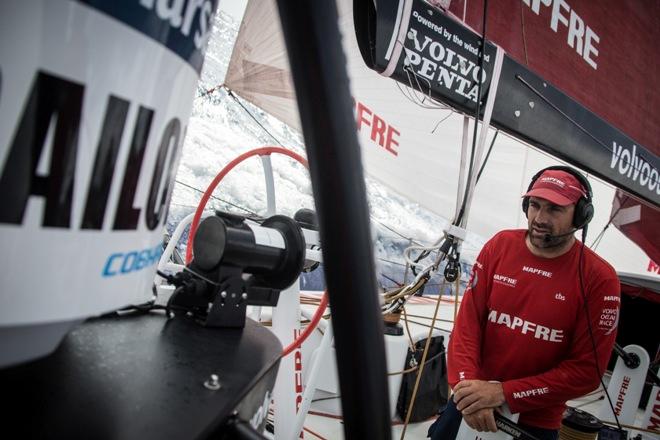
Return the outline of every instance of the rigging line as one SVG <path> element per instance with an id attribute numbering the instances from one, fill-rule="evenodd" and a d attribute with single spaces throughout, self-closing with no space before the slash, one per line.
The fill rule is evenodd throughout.
<path id="1" fill-rule="evenodd" d="M 215 286 L 220 286 L 220 283 L 214 281 L 198 273 L 186 266 L 184 266 L 182 270 L 188 272 L 197 277 Z"/>
<path id="2" fill-rule="evenodd" d="M 422 246 L 423 245 L 410 237 L 408 237 L 399 232 L 376 218 L 372 217 L 372 220 L 384 227 L 390 231 L 396 234 L 400 237 L 410 241 L 413 243 L 417 245 Z"/>
<path id="3" fill-rule="evenodd" d="M 592 243 L 590 247 L 592 250 L 596 250 L 596 246 L 600 243 L 606 231 L 609 227 L 619 212 L 624 206 L 629 197 L 628 195 L 625 195 L 623 201 L 621 201 L 619 206 L 615 212 L 611 216 L 599 234 L 596 238 Z"/>
<path id="4" fill-rule="evenodd" d="M 389 260 L 382 258 L 378 258 L 378 260 L 388 263 L 396 265 L 405 267 L 406 265 L 406 264 L 399 262 Z"/>
<path id="5" fill-rule="evenodd" d="M 426 96 L 425 90 L 421 85 L 417 76 L 413 69 L 409 67 L 407 68 L 404 67 L 410 88 L 411 88 L 411 94 L 418 100 L 421 105 L 425 105 L 424 100 Z M 427 82 L 428 86 L 429 94 L 431 89 L 431 84 L 429 80 L 425 78 Z M 424 99 L 418 97 L 416 93 L 421 93 Z M 414 78 L 417 88 L 414 87 L 412 78 Z"/>
<path id="6" fill-rule="evenodd" d="M 478 182 L 479 181 L 483 171 L 491 153 L 496 139 L 499 133 L 499 129 L 498 131 L 497 129 L 493 137 L 487 153 L 485 157 L 482 165 L 481 168 L 478 173 L 476 178 L 476 182 Z"/>
<path id="7" fill-rule="evenodd" d="M 412 360 L 413 358 L 416 362 L 416 357 L 415 359 L 414 355 L 416 351 L 415 344 L 412 338 L 412 332 L 410 331 L 409 324 L 407 318 L 407 314 L 405 306 L 402 306 L 401 309 L 404 322 L 409 341 L 409 349 L 413 356 Z M 415 366 L 418 367 L 418 365 Z"/>
<path id="8" fill-rule="evenodd" d="M 409 91 L 407 87 L 405 90 L 401 88 L 401 86 L 398 81 L 394 81 L 395 84 L 403 95 L 409 100 L 417 104 L 412 96 L 410 91 Z M 410 78 L 408 78 L 409 85 L 410 84 L 412 84 Z M 408 77 L 410 76 L 409 75 L 405 68 L 404 69 L 405 70 Z"/>
<path id="9" fill-rule="evenodd" d="M 477 81 L 477 98 L 473 134 L 472 145 L 468 170 L 467 183 L 469 184 L 473 172 L 472 168 L 474 163 L 476 151 L 477 135 L 477 131 L 479 123 L 480 107 L 482 98 L 481 93 L 481 81 Z M 484 0 L 484 5 L 482 25 L 481 50 L 479 57 L 479 69 L 480 73 L 483 72 L 483 67 L 485 55 L 486 47 L 487 16 L 488 6 L 488 0 Z M 466 208 L 468 198 L 469 188 L 466 188 L 462 205 L 455 223 L 458 227 L 462 222 L 462 218 Z M 488 128 L 482 126 L 482 130 Z"/>
<path id="10" fill-rule="evenodd" d="M 521 14 L 521 28 L 523 45 L 525 60 L 525 64 L 529 67 L 528 54 L 526 40 L 525 27 L 523 2 L 520 2 Z"/>
<path id="11" fill-rule="evenodd" d="M 479 134 L 479 139 L 475 156 L 476 161 L 474 167 L 478 169 L 484 158 L 483 154 L 489 127 L 491 120 L 503 63 L 504 52 L 501 47 L 496 47 L 495 58 L 489 90 L 487 94 L 486 104 L 483 117 L 481 124 L 481 130 Z M 476 175 L 473 174 L 468 184 L 468 189 L 466 192 L 467 202 L 462 213 L 462 219 L 460 225 L 463 228 L 467 222 L 472 204 L 475 191 L 476 179 Z M 461 241 L 458 246 L 462 245 Z"/>
<path id="12" fill-rule="evenodd" d="M 422 322 L 417 321 L 413 321 L 412 319 L 407 320 L 412 324 L 418 325 L 422 327 L 430 328 L 434 330 L 438 330 L 440 332 L 444 332 L 450 334 L 451 334 L 451 330 L 444 328 L 436 326 L 431 327 L 431 326 Z"/>
<path id="13" fill-rule="evenodd" d="M 430 316 L 419 315 L 413 314 L 408 314 L 405 316 L 414 318 L 427 319 L 431 320 L 434 318 Z M 454 324 L 454 321 L 452 320 L 444 319 L 440 318 L 436 318 L 436 321 L 444 322 L 447 323 Z"/>
<path id="14" fill-rule="evenodd" d="M 451 111 L 450 112 L 450 113 L 440 120 L 438 122 L 435 126 L 431 132 L 431 133 L 435 133 L 436 129 L 438 128 L 440 124 L 449 118 L 455 112 Z"/>
<path id="15" fill-rule="evenodd" d="M 401 283 L 390 277 L 384 273 L 381 272 L 380 275 L 390 281 L 396 285 L 396 287 L 403 287 L 403 283 Z"/>
<path id="16" fill-rule="evenodd" d="M 425 82 L 427 86 L 428 93 L 425 93 L 423 88 L 419 80 L 419 75 L 411 69 L 406 73 L 410 82 L 410 73 L 412 73 L 414 79 L 418 89 L 420 93 L 422 93 L 425 99 L 420 99 L 420 103 L 424 105 L 427 95 L 430 101 L 432 97 L 431 93 L 432 87 L 431 81 L 427 78 L 422 78 Z"/>
<path id="17" fill-rule="evenodd" d="M 563 111 L 537 90 L 528 82 L 522 78 L 520 74 L 516 74 L 514 77 L 522 83 L 534 93 L 566 119 L 583 132 L 595 141 L 609 152 L 615 154 L 613 149 L 606 145 L 598 139 L 576 121 Z M 659 171 L 652 165 L 651 161 L 638 152 L 637 155 L 648 164 L 651 171 L 654 170 Z M 624 162 L 641 173 L 641 167 L 637 167 L 631 159 L 629 159 Z M 623 157 L 620 157 L 620 160 L 624 161 Z M 650 171 L 647 177 L 650 179 Z"/>
<path id="18" fill-rule="evenodd" d="M 428 109 L 450 109 L 449 107 L 435 100 L 431 93 L 432 88 L 431 83 L 427 78 L 422 78 L 428 85 L 428 93 L 424 93 L 424 90 L 418 80 L 419 76 L 410 66 L 405 64 L 411 62 L 406 54 L 406 56 L 403 69 L 408 80 L 407 92 L 405 94 L 396 80 L 395 83 L 401 92 L 409 100 L 420 107 Z M 413 85 L 413 82 L 411 78 L 411 73 L 415 78 L 415 82 L 419 91 L 425 99 L 418 98 L 416 89 Z M 424 104 L 427 98 L 427 96 L 433 105 Z"/>
<path id="19" fill-rule="evenodd" d="M 395 84 L 403 96 L 415 105 L 425 109 L 429 109 L 433 110 L 440 109 L 446 109 L 446 107 L 423 104 L 417 96 L 413 92 L 414 88 L 412 86 L 412 81 L 409 79 L 410 86 L 406 86 L 404 90 L 397 80 Z"/>
<path id="20" fill-rule="evenodd" d="M 228 201 L 218 197 L 211 195 L 211 198 L 227 204 L 236 208 L 244 211 L 257 217 L 262 218 L 260 215 L 246 208 L 240 206 Z M 175 182 L 183 186 L 198 192 L 203 193 L 205 192 L 195 187 L 180 181 L 180 180 L 176 179 Z M 183 206 L 185 205 L 180 205 Z"/>
<path id="21" fill-rule="evenodd" d="M 240 101 L 234 94 L 230 89 L 225 87 L 228 94 L 234 101 L 240 105 L 243 109 L 271 138 L 275 141 L 277 145 L 288 147 L 288 146 L 278 140 L 265 126 L 260 123 L 257 119 L 244 104 L 240 102 Z"/>
<path id="22" fill-rule="evenodd" d="M 424 104 L 424 99 L 418 98 L 416 93 L 418 90 L 425 98 L 426 94 L 419 81 L 415 72 L 410 66 L 410 60 L 406 53 L 406 56 L 404 62 L 404 71 L 408 80 L 408 84 L 411 90 L 410 91 L 411 95 L 422 105 Z M 428 84 L 429 95 L 431 91 L 431 84 L 429 80 L 425 78 Z M 417 86 L 417 88 L 414 87 L 411 75 L 415 78 L 415 83 Z"/>
<path id="23" fill-rule="evenodd" d="M 417 74 L 412 68 L 408 67 L 409 68 L 405 69 L 408 79 L 410 85 L 414 91 L 414 87 L 412 87 L 412 82 L 410 78 L 410 74 L 412 74 L 419 90 L 424 96 L 423 100 L 420 99 L 420 105 L 425 105 L 424 102 L 427 97 L 432 104 L 431 108 L 444 109 L 454 110 L 446 105 L 436 101 L 431 94 L 432 90 L 432 85 L 430 80 Z M 420 76 L 424 82 L 425 81 L 427 85 L 428 93 L 424 93 L 423 89 L 419 81 Z"/>
<path id="24" fill-rule="evenodd" d="M 183 204 L 172 202 L 170 202 L 170 206 L 176 206 L 188 208 L 196 209 L 196 206 Z"/>
<path id="25" fill-rule="evenodd" d="M 418 105 L 419 105 L 414 99 L 410 97 L 409 92 L 404 90 L 401 86 L 396 80 L 395 83 L 395 84 L 397 88 L 398 88 L 400 92 L 405 98 L 413 103 L 413 104 Z"/>
<path id="26" fill-rule="evenodd" d="M 414 367 L 410 367 L 410 368 L 399 371 L 393 372 L 388 373 L 388 376 L 402 375 L 406 374 L 411 373 L 418 370 L 420 366 L 416 366 Z M 445 355 L 445 351 L 441 351 L 426 360 L 426 364 L 429 364 L 444 355 Z"/>
<path id="27" fill-rule="evenodd" d="M 221 83 L 209 89 L 205 90 L 199 95 L 194 99 L 196 99 L 205 97 L 210 95 L 218 89 L 224 87 L 224 83 Z"/>

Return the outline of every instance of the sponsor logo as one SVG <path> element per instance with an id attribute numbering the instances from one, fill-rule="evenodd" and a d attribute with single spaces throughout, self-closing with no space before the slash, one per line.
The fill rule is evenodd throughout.
<path id="1" fill-rule="evenodd" d="M 159 260 L 163 251 L 162 243 L 160 243 L 154 247 L 142 250 L 134 250 L 123 253 L 114 253 L 110 255 L 106 261 L 102 275 L 104 277 L 110 277 L 120 275 L 124 275 L 133 272 L 138 271 L 156 264 Z"/>
<path id="2" fill-rule="evenodd" d="M 649 260 L 649 265 L 648 263 L 647 271 L 653 273 L 660 274 L 660 265 L 659 265 L 652 260 Z"/>
<path id="3" fill-rule="evenodd" d="M 612 333 L 617 327 L 618 322 L 619 318 L 619 307 L 611 307 L 609 308 L 605 308 L 603 309 L 599 318 L 598 328 L 606 332 L 605 334 L 608 335 Z"/>
<path id="4" fill-rule="evenodd" d="M 165 221 L 175 174 L 175 159 L 183 141 L 184 129 L 177 116 L 156 127 L 153 122 L 158 116 L 155 110 L 113 95 L 108 95 L 102 125 L 95 142 L 96 149 L 92 172 L 93 178 L 86 182 L 75 163 L 79 160 L 82 109 L 86 86 L 39 70 L 35 75 L 23 112 L 18 121 L 15 137 L 10 142 L 4 168 L 0 173 L 0 223 L 22 225 L 25 220 L 28 203 L 33 197 L 45 200 L 41 225 L 45 228 L 128 231 L 143 229 L 142 224 L 150 231 L 161 228 Z M 82 210 L 74 210 L 74 190 L 84 198 Z M 157 149 L 155 161 L 142 164 L 148 149 Z M 113 206 L 109 206 L 113 187 L 120 194 Z M 124 158 L 119 154 L 121 145 L 128 145 L 129 152 Z M 48 165 L 42 169 L 38 165 L 49 157 Z M 124 170 L 123 175 L 115 176 L 117 170 Z M 130 137 L 130 143 L 122 141 Z"/>
<path id="5" fill-rule="evenodd" d="M 524 265 L 522 271 L 526 272 L 539 275 L 544 277 L 551 278 L 552 276 L 552 272 L 546 271 L 536 268 L 525 266 Z"/>
<path id="6" fill-rule="evenodd" d="M 605 301 L 621 302 L 620 301 L 620 297 L 616 296 L 606 296 L 602 299 Z"/>
<path id="7" fill-rule="evenodd" d="M 549 388 L 547 387 L 541 387 L 543 388 L 538 388 L 520 391 L 521 392 L 514 392 L 513 395 L 514 399 L 527 398 L 525 397 L 545 395 L 544 394 L 549 394 Z"/>
<path id="8" fill-rule="evenodd" d="M 515 279 L 502 275 L 498 274 L 494 274 L 493 277 L 494 282 L 511 287 L 515 287 L 517 283 L 517 279 Z"/>
<path id="9" fill-rule="evenodd" d="M 483 269 L 483 267 L 482 263 L 481 263 L 477 260 L 475 260 L 474 264 L 478 267 L 476 268 Z"/>
<path id="10" fill-rule="evenodd" d="M 120 21 L 166 47 L 188 63 L 199 73 L 202 67 L 207 42 L 211 34 L 211 23 L 219 0 L 146 0 L 117 2 L 116 0 L 79 0 L 88 6 L 103 12 Z"/>
<path id="11" fill-rule="evenodd" d="M 356 119 L 357 132 L 368 132 L 371 140 L 396 157 L 399 152 L 394 148 L 399 146 L 399 140 L 400 132 L 382 118 L 376 114 L 363 103 L 354 99 L 354 111 Z"/>
<path id="12" fill-rule="evenodd" d="M 570 6 L 567 1 L 563 0 L 522 0 L 535 14 L 539 15 L 541 4 L 546 7 L 551 7 L 550 12 L 550 28 L 556 33 L 558 33 L 559 24 L 563 25 L 566 29 L 567 34 L 566 43 L 572 48 L 583 58 L 585 62 L 595 70 L 597 69 L 597 64 L 594 58 L 598 56 L 599 52 L 596 44 L 600 42 L 600 38 L 593 30 Z"/>
<path id="13" fill-rule="evenodd" d="M 649 408 L 651 404 L 651 400 L 650 399 L 647 407 L 648 421 L 644 427 L 644 428 L 649 429 L 660 430 L 660 390 L 656 386 L 653 390 L 657 390 L 654 401 L 653 406 Z M 648 412 L 650 408 L 650 413 Z"/>
<path id="14" fill-rule="evenodd" d="M 613 141 L 612 156 L 610 165 L 611 169 L 615 170 L 621 175 L 630 179 L 645 189 L 660 195 L 660 175 L 658 169 L 647 161 L 645 158 L 637 154 L 637 146 L 633 144 L 631 149 L 625 147 Z"/>
<path id="15" fill-rule="evenodd" d="M 499 325 L 503 325 L 522 334 L 526 335 L 528 334 L 534 337 L 534 338 L 552 342 L 562 342 L 564 338 L 564 334 L 563 330 L 554 329 L 547 327 L 528 321 L 516 316 L 512 316 L 508 314 L 499 312 L 495 310 L 491 310 L 488 316 L 488 320 L 493 323 Z"/>
<path id="16" fill-rule="evenodd" d="M 215 6 L 211 1 L 189 0 L 186 5 L 183 1 L 172 2 L 169 0 L 140 0 L 140 5 L 149 10 L 154 11 L 159 18 L 173 28 L 178 30 L 181 35 L 191 39 L 197 49 L 201 51 L 208 37 L 210 26 L 210 21 Z"/>
<path id="17" fill-rule="evenodd" d="M 485 83 L 488 75 L 473 61 L 469 59 L 471 53 L 477 57 L 480 49 L 469 41 L 463 39 L 445 26 L 435 24 L 417 11 L 413 11 L 410 27 L 406 35 L 405 60 L 406 67 L 411 69 L 420 76 L 474 102 L 477 100 L 478 82 Z M 490 55 L 486 54 L 484 58 L 485 63 L 490 63 Z M 425 27 L 433 33 L 429 36 Z"/>
<path id="18" fill-rule="evenodd" d="M 300 348 L 297 348 L 294 353 L 294 392 L 296 396 L 296 400 L 295 402 L 296 408 L 296 412 L 298 412 L 300 408 L 302 401 L 303 386 L 302 375 L 302 356 Z M 297 339 L 300 334 L 300 329 L 293 329 L 294 340 Z"/>
<path id="19" fill-rule="evenodd" d="M 555 296 L 554 298 L 561 301 L 565 301 L 566 300 L 566 296 L 565 296 L 560 292 L 558 292 Z"/>
<path id="20" fill-rule="evenodd" d="M 562 180 L 552 177 L 543 177 L 540 182 L 553 184 L 560 187 L 560 188 L 564 188 L 566 184 Z"/>
<path id="21" fill-rule="evenodd" d="M 632 378 L 628 376 L 624 376 L 622 380 L 621 386 L 619 392 L 617 396 L 617 400 L 614 409 L 617 416 L 621 415 L 621 412 L 623 408 L 624 400 L 628 390 L 631 379 Z"/>

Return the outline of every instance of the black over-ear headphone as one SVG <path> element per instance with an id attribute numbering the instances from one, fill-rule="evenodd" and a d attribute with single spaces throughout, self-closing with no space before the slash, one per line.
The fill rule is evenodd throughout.
<path id="1" fill-rule="evenodd" d="M 537 179 L 547 170 L 557 170 L 566 172 L 574 176 L 581 184 L 586 194 L 578 200 L 576 204 L 572 223 L 574 228 L 579 229 L 584 227 L 592 220 L 594 213 L 594 208 L 592 202 L 592 189 L 587 179 L 579 172 L 571 167 L 563 166 L 551 166 L 541 170 L 534 175 L 528 187 L 527 192 L 531 191 L 532 188 Z M 529 197 L 524 197 L 522 203 L 522 209 L 526 216 L 529 206 Z"/>

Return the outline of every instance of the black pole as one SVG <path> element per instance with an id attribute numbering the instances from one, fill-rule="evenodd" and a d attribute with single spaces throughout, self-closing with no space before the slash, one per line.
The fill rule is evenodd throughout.
<path id="1" fill-rule="evenodd" d="M 347 439 L 391 439 L 390 417 L 382 318 L 379 307 L 365 185 L 346 69 L 346 60 L 341 45 L 335 1 L 278 0 L 278 6 L 291 67 L 307 151 L 316 207 L 318 213 L 326 279 L 330 298 L 344 421 L 344 432 Z"/>

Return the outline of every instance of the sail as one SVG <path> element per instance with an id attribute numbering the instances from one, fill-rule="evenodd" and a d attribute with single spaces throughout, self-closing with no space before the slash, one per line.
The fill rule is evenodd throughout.
<path id="1" fill-rule="evenodd" d="M 366 171 L 372 177 L 386 184 L 395 191 L 447 219 L 454 217 L 458 190 L 464 118 L 459 112 L 432 99 L 425 93 L 388 78 L 377 74 L 366 65 L 357 41 L 351 0 L 339 1 L 340 22 L 354 102 L 354 112 Z M 277 20 L 273 19 L 277 11 L 273 1 L 248 2 L 224 84 L 234 92 L 295 128 L 300 128 L 284 44 Z M 520 195 L 524 193 L 533 174 L 544 166 L 559 164 L 557 159 L 507 134 L 499 133 L 476 190 L 468 223 L 468 230 L 488 238 L 500 229 L 525 227 L 526 220 L 520 206 Z M 657 275 L 648 271 L 649 256 L 615 228 L 608 228 L 595 249 L 620 271 Z M 592 237 L 610 223 L 611 205 L 616 190 L 611 184 L 592 178 L 596 215 L 590 227 Z M 488 140 L 492 139 L 495 130 L 490 129 Z M 425 81 L 416 75 L 411 81 Z M 438 225 L 438 233 L 443 225 Z M 472 132 L 470 123 L 469 138 Z"/>

